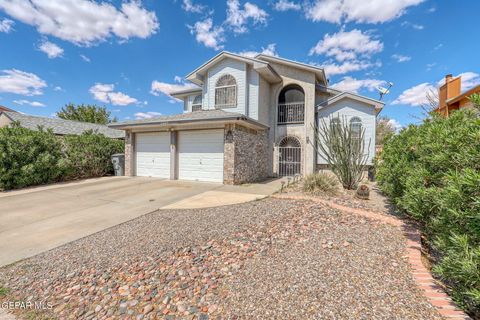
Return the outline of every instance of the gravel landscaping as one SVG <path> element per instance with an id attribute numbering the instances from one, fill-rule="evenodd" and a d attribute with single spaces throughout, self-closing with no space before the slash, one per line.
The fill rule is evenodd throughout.
<path id="1" fill-rule="evenodd" d="M 53 309 L 44 311 L 42 315 L 60 319 L 178 319 L 256 318 L 301 319 L 335 318 L 348 319 L 440 319 L 439 315 L 417 290 L 404 257 L 404 240 L 400 229 L 336 211 L 308 201 L 267 199 L 233 206 L 206 209 L 158 211 L 58 248 L 0 270 L 0 286 L 10 289 L 9 294 L 0 300 L 7 301 L 19 300 L 46 301 L 53 304 Z M 18 316 L 33 316 L 29 310 L 16 310 Z"/>

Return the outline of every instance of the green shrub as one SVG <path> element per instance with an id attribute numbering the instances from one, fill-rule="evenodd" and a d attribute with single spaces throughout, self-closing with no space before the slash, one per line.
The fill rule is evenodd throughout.
<path id="1" fill-rule="evenodd" d="M 103 135 L 90 132 L 76 136 L 65 136 L 63 141 L 65 152 L 65 158 L 67 170 L 66 179 L 75 179 L 95 177 L 99 177 L 113 172 L 113 167 L 111 161 L 111 155 L 117 153 L 124 153 L 124 142 L 119 140 L 113 140 Z"/>
<path id="2" fill-rule="evenodd" d="M 333 175 L 321 172 L 311 174 L 305 177 L 303 183 L 303 191 L 311 193 L 325 193 L 329 195 L 332 195 L 338 192 L 339 184 L 338 179 Z"/>
<path id="3" fill-rule="evenodd" d="M 382 189 L 398 206 L 411 216 L 423 223 L 427 236 L 432 245 L 440 254 L 440 258 L 433 271 L 452 287 L 455 300 L 466 310 L 474 314 L 480 314 L 480 120 L 473 111 L 462 110 L 453 113 L 448 119 L 437 116 L 427 120 L 421 126 L 410 126 L 397 135 L 388 140 L 377 163 L 377 180 Z"/>
<path id="4" fill-rule="evenodd" d="M 61 181 L 84 178 L 99 177 L 113 172 L 113 167 L 111 163 L 111 154 L 124 152 L 124 142 L 108 138 L 100 134 L 89 132 L 76 136 L 57 137 L 50 131 L 34 131 L 14 125 L 10 127 L 0 128 L 0 189 L 8 190 L 18 188 Z"/>
<path id="5" fill-rule="evenodd" d="M 64 173 L 64 164 L 61 157 L 61 144 L 51 131 L 43 131 L 45 130 L 34 131 L 14 125 L 11 127 L 0 128 L 0 188 L 6 190 L 57 181 Z"/>

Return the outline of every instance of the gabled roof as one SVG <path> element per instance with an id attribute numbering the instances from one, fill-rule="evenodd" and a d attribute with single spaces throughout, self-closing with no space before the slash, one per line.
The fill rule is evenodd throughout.
<path id="1" fill-rule="evenodd" d="M 342 92 L 317 105 L 317 110 L 328 106 L 334 103 L 347 98 L 361 102 L 362 102 L 371 106 L 374 107 L 376 112 L 379 113 L 383 108 L 385 104 L 384 102 L 374 99 L 356 94 L 349 92 Z"/>
<path id="2" fill-rule="evenodd" d="M 269 66 L 267 62 L 257 59 L 243 56 L 225 51 L 221 52 L 186 76 L 186 79 L 198 85 L 202 85 L 206 74 L 207 70 L 211 67 L 224 59 L 229 58 L 246 63 L 252 66 L 258 72 L 268 81 L 273 83 L 281 81 L 281 79 L 274 69 Z"/>
<path id="3" fill-rule="evenodd" d="M 82 122 L 55 118 L 50 118 L 37 116 L 33 116 L 15 112 L 5 111 L 7 112 L 0 112 L 0 114 L 4 114 L 12 121 L 19 122 L 22 127 L 33 130 L 38 130 L 39 125 L 45 129 L 51 129 L 55 135 L 79 135 L 89 130 L 93 130 L 95 132 L 100 133 L 110 138 L 124 138 L 125 135 L 123 131 L 112 129 L 105 125 Z"/>
<path id="4" fill-rule="evenodd" d="M 171 94 L 173 97 L 180 99 L 193 94 L 198 94 L 202 92 L 202 88 L 200 87 L 196 87 L 198 88 L 191 88 L 183 90 L 178 91 Z"/>
<path id="5" fill-rule="evenodd" d="M 15 112 L 17 112 L 13 110 L 4 106 L 0 105 L 0 112 L 2 111 Z"/>
<path id="6" fill-rule="evenodd" d="M 112 128 L 125 129 L 138 126 L 161 126 L 167 130 L 169 125 L 190 124 L 204 122 L 213 122 L 236 121 L 242 121 L 261 129 L 265 129 L 269 127 L 261 123 L 240 113 L 223 111 L 224 110 L 201 110 L 203 111 L 198 111 L 180 114 L 169 115 L 147 119 L 128 121 L 108 124 Z"/>
<path id="7" fill-rule="evenodd" d="M 308 71 L 315 73 L 317 80 L 322 84 L 326 85 L 327 81 L 324 69 L 313 65 L 308 64 L 274 56 L 264 54 L 260 54 L 256 56 L 255 55 L 255 59 L 264 61 L 277 63 Z"/>

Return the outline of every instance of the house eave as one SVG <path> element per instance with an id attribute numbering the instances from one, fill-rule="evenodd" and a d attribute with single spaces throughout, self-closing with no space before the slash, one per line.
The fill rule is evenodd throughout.
<path id="1" fill-rule="evenodd" d="M 316 111 L 317 111 L 335 103 L 343 99 L 347 98 L 361 102 L 371 106 L 372 108 L 373 106 L 377 115 L 383 108 L 385 104 L 384 102 L 374 99 L 356 94 L 349 92 L 343 92 L 341 93 L 336 95 L 321 103 L 316 106 Z"/>
<path id="2" fill-rule="evenodd" d="M 223 51 L 218 54 L 187 75 L 186 78 L 187 80 L 200 86 L 203 84 L 207 70 L 212 66 L 217 63 L 224 59 L 229 58 L 246 63 L 252 66 L 258 72 L 268 81 L 273 83 L 276 82 L 281 81 L 281 79 L 274 69 L 269 66 L 267 62 L 253 58 L 245 57 L 234 53 Z"/>
<path id="3" fill-rule="evenodd" d="M 235 117 L 230 117 L 210 119 L 191 119 L 168 121 L 159 120 L 158 122 L 139 123 L 113 124 L 109 125 L 109 127 L 122 130 L 136 130 L 141 128 L 144 129 L 156 129 L 163 131 L 194 129 L 205 128 L 213 128 L 218 125 L 223 126 L 227 124 L 240 124 L 246 127 L 257 130 L 267 130 L 269 127 L 249 118 L 242 116 L 237 116 Z"/>
<path id="4" fill-rule="evenodd" d="M 316 80 L 320 83 L 324 85 L 328 84 L 326 76 L 323 68 L 318 67 L 314 66 L 308 64 L 287 59 L 264 54 L 260 54 L 256 56 L 255 55 L 255 59 L 260 60 L 282 64 L 314 73 L 316 77 Z"/>

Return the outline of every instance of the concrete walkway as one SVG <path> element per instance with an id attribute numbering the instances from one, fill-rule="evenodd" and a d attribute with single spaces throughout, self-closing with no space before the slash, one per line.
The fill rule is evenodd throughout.
<path id="1" fill-rule="evenodd" d="M 179 181 L 172 181 L 152 178 L 130 177 L 109 177 L 26 189 L 17 191 L 0 193 L 0 266 L 12 263 L 127 221 L 156 210 L 167 208 L 175 208 L 179 209 L 218 206 L 250 201 L 270 195 L 279 189 L 281 185 L 279 179 L 267 183 L 242 186 L 224 186 L 219 184 Z"/>

